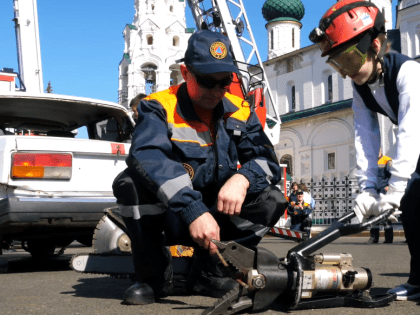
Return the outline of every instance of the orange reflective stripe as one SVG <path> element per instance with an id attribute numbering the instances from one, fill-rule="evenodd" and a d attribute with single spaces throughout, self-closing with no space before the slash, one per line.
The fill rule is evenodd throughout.
<path id="1" fill-rule="evenodd" d="M 174 141 L 188 143 L 196 143 L 200 145 L 202 147 L 212 146 L 213 144 L 214 143 L 202 144 L 198 141 L 192 140 L 184 140 L 175 138 L 171 138 L 172 141 Z"/>

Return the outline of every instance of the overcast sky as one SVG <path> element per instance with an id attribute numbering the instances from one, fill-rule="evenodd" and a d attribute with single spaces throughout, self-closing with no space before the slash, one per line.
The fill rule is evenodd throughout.
<path id="1" fill-rule="evenodd" d="M 134 0 L 76 0 L 68 1 L 46 0 L 38 0 L 38 8 L 44 87 L 51 81 L 54 93 L 94 98 L 118 102 L 118 66 L 123 56 L 124 42 L 122 32 L 126 24 L 132 23 L 134 14 Z M 14 25 L 13 0 L 0 0 L 0 69 L 6 67 L 18 71 Z M 261 11 L 264 1 L 258 0 L 243 0 L 258 47 L 263 62 L 267 59 L 267 33 L 265 27 L 266 22 L 263 18 Z M 302 0 L 305 7 L 305 15 L 301 22 L 303 26 L 301 32 L 301 47 L 305 47 L 311 44 L 308 38 L 309 33 L 318 23 L 321 16 L 337 0 Z M 195 27 L 189 7 L 186 7 L 187 27 Z M 398 0 L 392 0 L 393 8 L 393 25 L 395 25 L 395 7 Z"/>

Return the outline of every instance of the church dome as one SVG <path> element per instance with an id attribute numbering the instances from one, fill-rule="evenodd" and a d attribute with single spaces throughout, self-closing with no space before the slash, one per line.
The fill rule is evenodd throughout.
<path id="1" fill-rule="evenodd" d="M 262 8 L 262 12 L 263 16 L 267 22 L 269 22 L 275 19 L 291 18 L 291 19 L 300 21 L 303 17 L 305 13 L 305 9 L 301 1 L 302 0 L 266 0 Z"/>

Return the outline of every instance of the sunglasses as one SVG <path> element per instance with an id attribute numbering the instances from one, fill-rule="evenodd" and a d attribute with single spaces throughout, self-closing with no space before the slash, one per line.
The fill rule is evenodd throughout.
<path id="1" fill-rule="evenodd" d="M 232 83 L 233 79 L 233 75 L 231 73 L 230 77 L 225 78 L 220 80 L 208 79 L 201 76 L 195 72 L 192 68 L 188 67 L 189 71 L 193 74 L 199 86 L 206 89 L 213 89 L 217 86 L 218 86 L 222 89 L 226 88 Z"/>

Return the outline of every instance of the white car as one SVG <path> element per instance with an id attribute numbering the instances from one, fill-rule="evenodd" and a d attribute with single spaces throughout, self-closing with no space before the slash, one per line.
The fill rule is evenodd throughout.
<path id="1" fill-rule="evenodd" d="M 115 206 L 116 201 L 112 192 L 112 183 L 117 174 L 126 168 L 125 160 L 130 147 L 130 140 L 134 126 L 134 122 L 129 112 L 122 106 L 111 102 L 52 94 L 29 95 L 25 93 L 14 93 L 9 95 L 0 95 L 0 247 L 14 240 L 23 241 L 24 247 L 33 255 L 52 254 L 56 247 L 64 246 L 75 240 L 87 243 L 91 241 L 95 226 L 103 215 L 104 208 Z M 82 134 L 87 139 L 79 138 Z"/>

